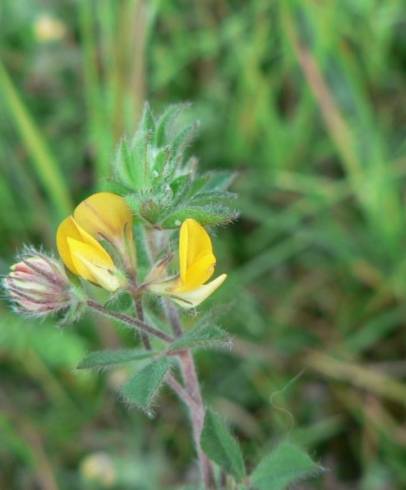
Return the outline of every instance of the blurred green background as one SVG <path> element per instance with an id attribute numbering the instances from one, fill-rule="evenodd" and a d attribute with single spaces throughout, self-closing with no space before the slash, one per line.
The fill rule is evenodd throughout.
<path id="1" fill-rule="evenodd" d="M 200 353 L 197 360 L 207 402 L 228 418 L 239 437 L 251 466 L 286 433 L 307 447 L 311 455 L 328 470 L 322 477 L 297 488 L 387 490 L 406 488 L 406 310 L 405 117 L 406 17 L 402 0 L 210 0 L 204 1 L 170 0 L 0 0 L 0 272 L 5 273 L 24 242 L 53 249 L 55 227 L 77 202 L 107 182 L 115 144 L 135 128 L 145 99 L 159 112 L 172 102 L 192 101 L 190 116 L 202 122 L 201 134 L 190 152 L 199 156 L 202 168 L 233 168 L 240 173 L 235 185 L 242 218 L 228 229 L 219 229 L 215 239 L 221 271 L 229 271 L 229 279 L 211 304 L 229 304 L 222 323 L 236 339 L 232 353 Z M 101 320 L 88 317 L 73 327 L 55 328 L 55 322 L 29 322 L 14 315 L 3 301 L 0 322 L 0 488 L 10 490 L 66 490 L 104 488 L 148 490 L 170 489 L 193 478 L 194 455 L 183 410 L 171 394 L 164 390 L 155 421 L 125 407 L 118 399 L 117 388 L 128 374 L 124 369 L 93 374 L 74 371 L 78 361 L 90 350 L 133 343 L 131 335 Z"/>

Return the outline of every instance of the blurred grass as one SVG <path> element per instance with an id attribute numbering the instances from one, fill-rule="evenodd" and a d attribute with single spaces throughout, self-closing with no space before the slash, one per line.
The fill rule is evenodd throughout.
<path id="1" fill-rule="evenodd" d="M 231 271 L 228 284 L 213 300 L 232 302 L 223 322 L 236 338 L 233 354 L 202 353 L 198 360 L 207 399 L 233 421 L 252 464 L 265 446 L 271 446 L 286 430 L 303 442 L 329 471 L 309 488 L 401 489 L 406 486 L 405 394 L 405 315 L 406 277 L 404 196 L 406 169 L 405 146 L 405 11 L 401 0 L 330 0 L 323 2 L 298 0 L 207 2 L 121 0 L 64 0 L 58 3 L 4 0 L 0 5 L 0 194 L 1 270 L 4 274 L 22 242 L 53 244 L 53 230 L 72 203 L 106 183 L 115 145 L 123 134 L 133 130 L 145 98 L 158 110 L 175 101 L 192 100 L 192 115 L 202 120 L 203 133 L 193 149 L 205 167 L 233 168 L 241 172 L 236 187 L 240 194 L 241 219 L 232 228 L 217 231 L 220 269 Z M 24 325 L 3 307 L 0 322 L 0 365 L 2 384 L 0 399 L 0 488 L 62 488 L 94 488 L 84 479 L 80 464 L 89 454 L 104 451 L 111 457 L 118 479 L 117 488 L 166 488 L 185 480 L 191 461 L 191 445 L 183 422 L 184 414 L 172 398 L 163 404 L 158 424 L 126 409 L 116 400 L 114 387 L 126 372 L 115 372 L 84 378 L 73 370 L 81 351 L 132 342 L 125 333 L 89 319 L 60 333 L 50 325 Z M 45 40 L 38 35 L 38 24 L 45 14 L 61 21 L 65 30 L 59 38 Z"/>

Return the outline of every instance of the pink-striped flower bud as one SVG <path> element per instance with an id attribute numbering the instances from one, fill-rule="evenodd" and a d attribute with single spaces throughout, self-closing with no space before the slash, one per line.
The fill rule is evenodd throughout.
<path id="1" fill-rule="evenodd" d="M 36 316 L 44 316 L 48 314 L 66 310 L 72 306 L 74 302 L 74 297 L 71 286 L 64 270 L 60 263 L 54 259 L 42 253 L 31 249 L 26 249 L 23 253 L 20 261 L 12 266 L 9 274 L 4 278 L 3 283 L 6 294 L 13 303 L 16 310 L 20 313 Z"/>

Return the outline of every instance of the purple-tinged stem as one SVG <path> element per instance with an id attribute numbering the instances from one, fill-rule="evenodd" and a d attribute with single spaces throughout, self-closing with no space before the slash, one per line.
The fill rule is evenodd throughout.
<path id="1" fill-rule="evenodd" d="M 183 400 L 188 408 L 190 416 L 193 433 L 193 437 L 198 458 L 202 477 L 206 490 L 210 490 L 215 489 L 215 482 L 213 468 L 211 463 L 201 448 L 200 439 L 203 428 L 205 415 L 205 410 L 202 397 L 193 355 L 191 350 L 184 350 L 179 353 L 180 368 L 188 397 Z M 164 300 L 164 308 L 168 319 L 172 327 L 173 332 L 176 337 L 180 337 L 183 333 L 179 316 L 177 310 L 169 301 Z"/>
<path id="2" fill-rule="evenodd" d="M 93 300 L 87 300 L 87 306 L 99 313 L 107 317 L 118 320 L 125 324 L 134 328 L 147 335 L 151 335 L 156 337 L 168 343 L 172 343 L 175 339 L 171 336 L 160 330 L 136 318 L 134 318 L 126 314 L 112 311 L 107 309 L 102 305 Z"/>

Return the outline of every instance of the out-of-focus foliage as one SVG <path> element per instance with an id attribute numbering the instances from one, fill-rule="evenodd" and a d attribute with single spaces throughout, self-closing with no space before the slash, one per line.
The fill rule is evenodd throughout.
<path id="1" fill-rule="evenodd" d="M 0 190 L 1 272 L 5 273 L 17 249 L 27 242 L 54 247 L 54 232 L 60 219 L 70 212 L 70 205 L 110 182 L 109 166 L 114 158 L 114 148 L 123 135 L 132 136 L 146 98 L 157 112 L 174 102 L 191 101 L 190 120 L 200 119 L 202 133 L 189 152 L 198 155 L 203 170 L 224 169 L 240 172 L 233 189 L 239 193 L 240 220 L 226 231 L 218 229 L 216 240 L 221 268 L 230 275 L 214 302 L 226 304 L 220 321 L 234 337 L 234 351 L 198 352 L 198 363 L 206 399 L 231 422 L 248 460 L 249 472 L 260 457 L 257 447 L 272 449 L 288 431 L 326 470 L 322 477 L 309 483 L 309 488 L 402 489 L 406 484 L 406 439 L 404 412 L 406 403 L 405 324 L 406 274 L 405 161 L 405 17 L 401 0 L 329 0 L 221 1 L 63 0 L 58 2 L 3 0 L 0 5 Z M 52 324 L 32 324 L 15 318 L 3 303 L 0 321 L 0 488 L 100 489 L 100 471 L 111 488 L 152 489 L 176 487 L 190 473 L 192 446 L 183 411 L 170 393 L 153 421 L 123 407 L 115 394 L 132 373 L 118 368 L 99 373 L 74 370 L 86 350 L 132 346 L 133 336 L 104 321 L 89 318 L 74 327 L 55 328 Z"/>

